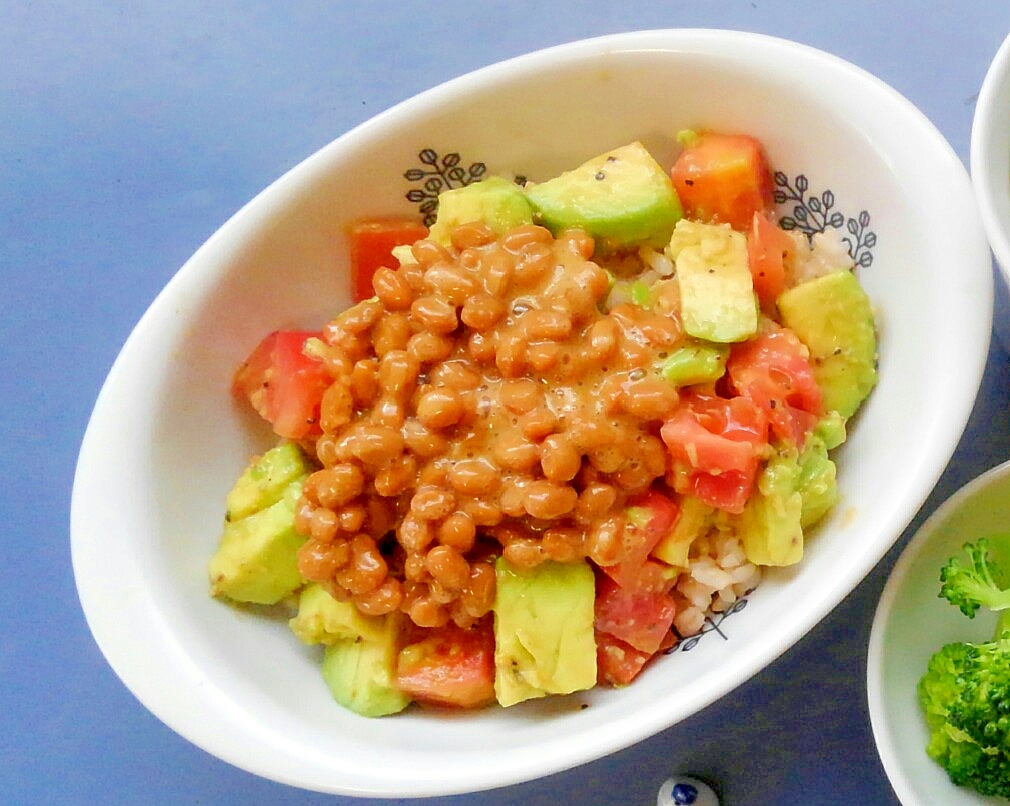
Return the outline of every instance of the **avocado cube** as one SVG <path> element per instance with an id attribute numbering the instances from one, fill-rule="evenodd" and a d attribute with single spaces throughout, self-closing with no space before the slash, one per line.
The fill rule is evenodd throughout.
<path id="1" fill-rule="evenodd" d="M 449 246 L 451 230 L 460 225 L 476 221 L 485 222 L 498 236 L 520 225 L 532 223 L 532 208 L 522 188 L 502 177 L 492 176 L 484 180 L 443 192 L 438 197 L 438 210 L 435 222 L 430 229 L 428 238 L 445 246 Z"/>
<path id="2" fill-rule="evenodd" d="M 797 488 L 800 493 L 802 502 L 801 513 L 801 527 L 806 528 L 816 523 L 833 507 L 838 498 L 835 463 L 829 457 L 827 449 L 822 439 L 818 438 L 816 432 L 810 436 L 798 458 L 799 473 L 797 481 Z"/>
<path id="3" fill-rule="evenodd" d="M 681 297 L 681 316 L 685 332 L 695 338 L 717 343 L 730 343 L 744 341 L 757 333 L 759 311 L 748 260 L 746 236 L 726 225 L 701 223 L 684 219 L 678 222 L 666 250 L 667 255 L 673 260 Z"/>
<path id="4" fill-rule="evenodd" d="M 297 553 L 305 539 L 294 527 L 296 505 L 301 494 L 302 480 L 298 479 L 286 487 L 280 501 L 239 520 L 226 523 L 218 547 L 209 564 L 209 572 L 212 594 L 240 602 L 260 604 L 275 604 L 298 588 L 304 582 L 298 570 Z"/>
<path id="5" fill-rule="evenodd" d="M 707 533 L 712 523 L 713 507 L 693 496 L 684 496 L 681 501 L 680 513 L 672 529 L 656 544 L 651 553 L 656 558 L 673 567 L 686 569 L 689 564 L 689 553 L 691 545 L 697 537 Z"/>
<path id="6" fill-rule="evenodd" d="M 509 706 L 528 699 L 592 688 L 597 681 L 596 648 L 594 626 L 595 576 L 587 562 L 562 563 L 547 561 L 530 570 L 519 569 L 501 557 L 496 563 L 496 597 L 494 605 L 495 659 L 495 694 L 500 705 Z"/>
<path id="7" fill-rule="evenodd" d="M 594 157 L 576 168 L 551 179 L 527 188 L 527 196 L 544 224 L 556 234 L 564 229 L 579 228 L 613 248 L 648 246 L 663 247 L 667 242 L 675 224 L 682 215 L 682 209 L 670 177 L 641 143 L 637 141 Z"/>
<path id="8" fill-rule="evenodd" d="M 260 457 L 249 464 L 226 497 L 227 521 L 236 521 L 272 505 L 279 500 L 290 483 L 308 474 L 310 470 L 305 457 L 300 448 L 294 443 L 284 442 L 267 451 Z"/>
<path id="9" fill-rule="evenodd" d="M 342 706 L 362 716 L 377 717 L 393 714 L 405 709 L 412 700 L 396 686 L 395 666 L 398 653 L 398 620 L 395 613 L 382 618 L 382 629 L 373 637 L 343 638 L 325 648 L 322 666 L 322 676 L 334 699 Z"/>
<path id="10" fill-rule="evenodd" d="M 852 416 L 877 383 L 877 344 L 872 307 L 868 296 L 850 270 L 839 270 L 807 281 L 789 289 L 779 296 L 777 304 L 783 321 L 809 349 L 815 379 L 822 390 L 824 409 L 837 411 L 844 419 Z"/>
<path id="11" fill-rule="evenodd" d="M 299 593 L 298 613 L 289 621 L 289 626 L 298 638 L 306 644 L 333 644 L 345 639 L 363 638 L 377 641 L 382 635 L 384 625 L 383 618 L 363 615 L 351 602 L 339 601 L 318 583 L 309 583 Z"/>
<path id="12" fill-rule="evenodd" d="M 846 420 L 837 411 L 829 410 L 820 418 L 813 431 L 813 436 L 822 443 L 825 449 L 831 451 L 845 442 L 847 438 Z"/>
<path id="13" fill-rule="evenodd" d="M 676 386 L 684 386 L 717 381 L 724 373 L 729 354 L 729 346 L 706 342 L 686 343 L 673 351 L 660 362 L 659 371 L 664 378 Z"/>
<path id="14" fill-rule="evenodd" d="M 796 564 L 802 559 L 804 542 L 802 524 L 802 496 L 798 489 L 800 470 L 794 453 L 774 456 L 758 477 L 756 492 L 752 494 L 738 520 L 738 533 L 748 560 L 758 565 L 771 566 L 786 566 Z"/>

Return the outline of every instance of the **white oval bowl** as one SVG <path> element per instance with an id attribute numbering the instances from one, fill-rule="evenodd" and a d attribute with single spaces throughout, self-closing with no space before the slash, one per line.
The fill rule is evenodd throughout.
<path id="1" fill-rule="evenodd" d="M 905 806 L 997 804 L 1006 800 L 983 796 L 971 790 L 953 785 L 945 771 L 926 754 L 929 732 L 918 704 L 916 688 L 932 654 L 945 644 L 956 641 L 986 641 L 992 636 L 996 620 L 983 613 L 970 620 L 940 596 L 940 570 L 950 556 L 961 555 L 964 542 L 1006 531 L 1010 522 L 1010 462 L 1006 462 L 974 479 L 948 498 L 922 525 L 900 555 L 881 594 L 871 630 L 867 666 L 867 690 L 872 729 L 882 763 L 895 792 Z"/>
<path id="2" fill-rule="evenodd" d="M 996 286 L 996 309 L 995 331 L 1004 347 L 1010 351 L 1010 35 L 1008 35 L 997 52 L 985 76 L 976 104 L 972 125 L 970 151 L 970 172 L 982 220 L 999 271 L 999 281 Z"/>
<path id="3" fill-rule="evenodd" d="M 950 458 L 970 413 L 986 358 L 992 301 L 990 256 L 966 172 L 942 136 L 909 102 L 872 76 L 824 52 L 764 36 L 712 30 L 667 30 L 616 35 L 552 48 L 477 71 L 417 96 L 338 138 L 270 186 L 233 217 L 181 268 L 143 317 L 123 348 L 99 396 L 81 449 L 72 503 L 72 558 L 83 608 L 98 644 L 120 678 L 153 713 L 192 742 L 242 769 L 304 788 L 362 796 L 422 796 L 487 789 L 542 776 L 612 753 L 684 719 L 745 681 L 797 641 L 859 583 L 911 521 Z M 663 163 L 673 157 L 676 132 L 684 126 L 743 131 L 760 137 L 789 188 L 808 181 L 804 204 L 842 211 L 842 234 L 852 226 L 873 262 L 858 271 L 879 312 L 881 380 L 837 457 L 842 502 L 809 543 L 800 566 L 769 574 L 744 607 L 650 668 L 628 688 L 458 715 L 411 712 L 380 721 L 361 718 L 334 705 L 321 679 L 316 656 L 293 640 L 285 624 L 243 614 L 209 598 L 205 568 L 219 536 L 224 496 L 250 454 L 268 444 L 265 429 L 233 402 L 227 390 L 235 367 L 262 336 L 275 328 L 319 326 L 348 301 L 344 224 L 363 215 L 417 213 L 406 169 L 432 166 L 430 153 L 459 154 L 463 167 L 481 160 L 489 173 L 545 178 L 612 147 L 640 138 Z"/>

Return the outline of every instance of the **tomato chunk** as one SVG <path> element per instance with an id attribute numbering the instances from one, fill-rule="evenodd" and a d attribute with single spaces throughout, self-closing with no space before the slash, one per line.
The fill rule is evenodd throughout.
<path id="1" fill-rule="evenodd" d="M 670 588 L 670 579 L 663 563 L 650 559 L 651 551 L 669 532 L 678 520 L 680 513 L 679 504 L 657 490 L 649 490 L 629 499 L 625 512 L 625 524 L 622 531 L 622 548 L 620 562 L 603 567 L 603 571 L 620 585 L 630 590 L 659 592 Z"/>
<path id="2" fill-rule="evenodd" d="M 666 593 L 630 590 L 619 585 L 607 575 L 598 575 L 594 624 L 597 631 L 616 637 L 640 651 L 651 655 L 659 650 L 671 628 L 676 611 L 673 599 Z"/>
<path id="3" fill-rule="evenodd" d="M 372 277 L 380 267 L 396 268 L 399 264 L 392 254 L 393 247 L 411 244 L 427 236 L 428 230 L 424 225 L 412 219 L 394 218 L 379 218 L 358 222 L 352 225 L 349 231 L 351 261 L 352 293 L 353 301 L 357 302 L 373 296 Z"/>
<path id="4" fill-rule="evenodd" d="M 451 622 L 443 627 L 431 629 L 425 637 L 402 648 L 398 656 L 396 672 L 396 681 L 399 688 L 418 702 L 463 708 L 474 708 L 488 704 L 495 699 L 494 682 L 495 671 L 493 626 L 490 620 L 486 619 L 472 628 L 462 628 Z"/>
<path id="5" fill-rule="evenodd" d="M 671 170 L 671 177 L 687 217 L 711 223 L 727 223 L 736 230 L 745 231 L 750 227 L 756 212 L 771 212 L 774 204 L 773 192 L 774 182 L 769 163 L 761 143 L 756 139 L 746 135 L 703 133 L 679 155 Z"/>
<path id="6" fill-rule="evenodd" d="M 232 384 L 233 393 L 247 398 L 254 409 L 273 426 L 275 433 L 284 438 L 299 439 L 322 432 L 318 425 L 322 395 L 333 382 L 322 361 L 304 354 L 304 345 L 308 339 L 320 335 L 316 332 L 294 331 L 275 331 L 264 338 L 237 371 Z"/>
<path id="7" fill-rule="evenodd" d="M 734 389 L 751 400 L 766 412 L 772 433 L 780 439 L 801 447 L 807 434 L 816 424 L 823 411 L 822 392 L 816 381 L 806 348 L 792 331 L 783 327 L 763 332 L 753 339 L 734 346 L 727 362 L 727 375 Z"/>
<path id="8" fill-rule="evenodd" d="M 640 543 L 647 547 L 644 553 L 648 554 L 658 541 L 664 537 L 674 525 L 679 515 L 679 507 L 673 500 L 656 490 L 649 490 L 627 500 L 626 517 L 629 525 L 640 538 Z"/>
<path id="9" fill-rule="evenodd" d="M 662 562 L 648 557 L 635 557 L 623 560 L 615 564 L 601 567 L 601 570 L 617 583 L 626 589 L 645 592 L 666 592 L 671 586 L 673 581 L 669 573 L 669 566 Z"/>
<path id="10" fill-rule="evenodd" d="M 691 495 L 710 506 L 735 514 L 741 513 L 753 490 L 757 471 L 739 471 L 729 470 L 722 472 L 694 472 L 687 476 L 681 488 L 684 494 Z"/>
<path id="11" fill-rule="evenodd" d="M 630 684 L 658 653 L 644 653 L 616 637 L 605 633 L 597 633 L 597 684 L 618 687 Z"/>
<path id="12" fill-rule="evenodd" d="M 695 496 L 712 506 L 733 513 L 741 512 L 752 490 L 759 463 L 759 454 L 768 443 L 768 421 L 766 412 L 746 397 L 725 398 L 699 394 L 685 397 L 682 406 L 662 427 L 660 433 L 670 452 L 673 461 L 676 492 Z"/>
<path id="13" fill-rule="evenodd" d="M 754 290 L 762 306 L 771 307 L 777 298 L 786 288 L 786 264 L 795 251 L 795 244 L 788 234 L 775 223 L 768 214 L 762 211 L 755 211 L 747 240 L 749 268 L 752 276 Z"/>

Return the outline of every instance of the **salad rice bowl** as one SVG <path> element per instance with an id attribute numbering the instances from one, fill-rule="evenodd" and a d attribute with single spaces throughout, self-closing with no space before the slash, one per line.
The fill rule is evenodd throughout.
<path id="1" fill-rule="evenodd" d="M 354 796 L 415 797 L 488 789 L 542 776 L 609 754 L 677 723 L 745 681 L 802 637 L 864 577 L 910 523 L 953 453 L 974 401 L 987 351 L 992 295 L 989 255 L 964 167 L 929 122 L 896 92 L 851 65 L 814 49 L 761 36 L 723 31 L 673 30 L 618 35 L 554 48 L 481 70 L 419 95 L 342 136 L 276 181 L 227 222 L 178 272 L 133 331 L 104 385 L 82 446 L 73 498 L 72 533 L 75 574 L 88 623 L 115 672 L 148 708 L 184 737 L 236 766 L 291 785 Z M 732 542 L 712 544 L 712 554 L 741 576 L 710 574 L 693 621 L 626 686 L 599 687 L 477 710 L 410 708 L 388 718 L 370 719 L 335 704 L 319 667 L 319 649 L 294 638 L 285 606 L 230 606 L 208 595 L 207 563 L 219 545 L 227 495 L 244 467 L 278 443 L 278 437 L 247 401 L 230 393 L 236 371 L 268 333 L 279 331 L 318 331 L 354 302 L 349 265 L 351 224 L 380 215 L 436 223 L 438 193 L 500 177 L 532 187 L 625 144 L 640 142 L 662 167 L 672 166 L 684 147 L 677 134 L 685 130 L 751 134 L 762 143 L 773 169 L 771 190 L 777 221 L 803 241 L 844 256 L 872 304 L 877 330 L 877 384 L 847 425 L 847 439 L 833 453 L 839 500 L 805 536 L 801 562 L 763 569 L 759 585 Z"/>

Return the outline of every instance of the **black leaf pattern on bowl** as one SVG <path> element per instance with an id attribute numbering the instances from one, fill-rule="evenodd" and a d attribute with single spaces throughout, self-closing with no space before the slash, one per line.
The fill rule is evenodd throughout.
<path id="1" fill-rule="evenodd" d="M 849 254 L 856 266 L 867 268 L 873 261 L 873 249 L 877 242 L 877 235 L 869 229 L 871 215 L 864 209 L 856 218 L 849 218 L 835 209 L 835 195 L 830 189 L 819 194 L 808 194 L 809 182 L 805 175 L 798 175 L 792 182 L 783 172 L 776 172 L 774 176 L 775 185 L 774 200 L 779 205 L 792 205 L 791 213 L 780 218 L 779 223 L 784 229 L 801 231 L 809 237 L 830 229 L 845 230 L 848 234 L 842 237 Z"/>
<path id="2" fill-rule="evenodd" d="M 423 167 L 414 167 L 405 171 L 403 175 L 409 182 L 421 185 L 408 191 L 406 197 L 408 201 L 417 204 L 426 226 L 430 226 L 434 223 L 437 211 L 439 193 L 448 190 L 468 185 L 481 179 L 487 171 L 484 162 L 475 162 L 464 168 L 459 152 L 452 152 L 442 156 L 433 148 L 425 148 L 418 152 L 418 158 Z"/>
<path id="3" fill-rule="evenodd" d="M 846 231 L 842 239 L 854 264 L 864 268 L 872 265 L 877 236 L 870 228 L 870 214 L 864 209 L 855 217 L 847 217 L 835 208 L 835 195 L 829 188 L 818 194 L 808 194 L 810 183 L 804 174 L 797 175 L 792 181 L 784 172 L 775 172 L 774 201 L 779 205 L 792 205 L 791 211 L 780 218 L 779 224 L 785 229 L 802 231 L 808 238 L 831 229 Z M 487 170 L 484 162 L 474 162 L 465 167 L 459 152 L 450 152 L 442 156 L 434 148 L 422 148 L 417 155 L 422 167 L 410 167 L 402 176 L 416 186 L 406 193 L 407 200 L 417 205 L 426 226 L 431 226 L 436 218 L 439 193 L 482 180 Z M 525 184 L 525 177 L 515 177 L 519 185 Z"/>
<path id="4" fill-rule="evenodd" d="M 723 624 L 730 616 L 743 610 L 747 605 L 749 600 L 745 597 L 740 597 L 727 609 L 720 612 L 707 614 L 701 629 L 696 633 L 686 636 L 677 636 L 681 639 L 664 654 L 670 654 L 691 651 L 707 635 L 714 633 L 729 641 L 729 636 L 723 629 Z"/>

